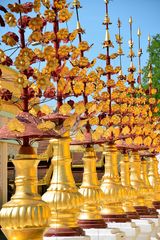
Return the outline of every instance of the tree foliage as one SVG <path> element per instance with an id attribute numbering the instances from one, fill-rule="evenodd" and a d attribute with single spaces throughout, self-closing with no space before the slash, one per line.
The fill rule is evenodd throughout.
<path id="1" fill-rule="evenodd" d="M 152 81 L 153 87 L 157 88 L 158 91 L 157 96 L 159 99 L 160 97 L 160 34 L 158 34 L 153 37 L 149 49 L 148 47 L 149 58 L 147 63 L 143 70 L 144 74 L 143 81 L 144 86 L 147 87 L 148 83 L 148 80 L 149 66 L 152 65 Z"/>

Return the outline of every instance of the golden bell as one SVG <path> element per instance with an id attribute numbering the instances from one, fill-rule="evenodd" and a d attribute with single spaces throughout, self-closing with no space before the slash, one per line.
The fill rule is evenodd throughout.
<path id="1" fill-rule="evenodd" d="M 133 151 L 131 152 L 130 163 L 130 175 L 131 185 L 137 192 L 137 198 L 135 199 L 134 200 L 133 204 L 136 210 L 141 217 L 147 217 L 151 214 L 150 213 L 147 206 L 146 205 L 147 203 L 146 198 L 148 191 L 142 179 L 141 178 L 141 164 L 140 157 L 138 151 Z"/>
<path id="2" fill-rule="evenodd" d="M 83 181 L 79 191 L 83 196 L 84 198 L 84 203 L 82 207 L 81 206 L 81 211 L 79 217 L 78 216 L 80 226 L 84 228 L 106 228 L 106 225 L 100 213 L 100 208 L 104 200 L 105 196 L 101 189 L 100 190 L 100 185 L 97 177 L 96 166 L 96 154 L 93 147 L 86 147 L 85 150 L 83 158 L 84 164 L 84 166 Z"/>
<path id="3" fill-rule="evenodd" d="M 126 196 L 124 200 L 123 207 L 124 210 L 127 215 L 128 218 L 133 219 L 138 219 L 139 217 L 139 216 L 134 207 L 133 208 L 133 203 L 136 198 L 137 198 L 137 194 L 135 189 L 131 186 L 130 177 L 130 167 L 129 156 L 127 152 L 126 151 L 122 151 L 121 156 L 120 168 L 121 178 L 121 182 L 124 187 L 125 187 L 126 191 Z"/>
<path id="4" fill-rule="evenodd" d="M 147 171 L 148 171 L 147 166 L 147 160 L 143 157 L 142 156 L 141 163 L 141 179 L 142 179 L 144 183 L 146 188 L 147 188 L 147 193 L 145 198 L 147 203 L 147 207 L 149 208 L 150 212 L 150 214 L 154 217 L 158 217 L 158 212 L 156 212 L 156 210 L 153 205 L 154 200 L 155 202 L 154 194 L 154 190 L 151 185 L 149 181 Z"/>
<path id="5" fill-rule="evenodd" d="M 154 197 L 155 201 L 153 202 L 153 206 L 154 205 L 156 209 L 160 209 L 160 179 L 158 171 L 158 161 L 156 157 L 155 156 L 151 156 L 149 157 L 148 158 L 148 178 L 150 183 L 154 190 Z"/>
<path id="6" fill-rule="evenodd" d="M 84 234 L 83 230 L 78 226 L 77 220 L 80 210 L 81 205 L 82 207 L 83 201 L 83 196 L 79 193 L 74 180 L 71 169 L 70 143 L 70 139 L 68 135 L 67 135 L 59 139 L 54 139 L 49 141 L 52 146 L 54 155 L 52 159 L 53 169 L 53 174 L 50 185 L 46 193 L 42 197 L 43 200 L 48 203 L 51 210 L 50 226 L 49 230 L 45 234 L 45 236 L 78 236 Z"/>
<path id="7" fill-rule="evenodd" d="M 114 144 L 109 144 L 104 146 L 105 164 L 105 172 L 103 177 L 102 180 L 101 188 L 105 195 L 106 196 L 104 204 L 103 204 L 101 213 L 106 222 L 109 221 L 113 221 L 124 222 L 128 221 L 128 220 L 124 211 L 122 207 L 122 201 L 124 197 L 125 193 L 125 188 L 120 184 L 118 172 L 117 161 L 117 157 L 118 151 Z"/>
<path id="8" fill-rule="evenodd" d="M 2 226 L 2 230 L 6 236 L 8 240 L 30 240 L 28 239 L 37 240 L 43 240 L 43 233 L 47 226 L 48 228 L 48 221 L 50 214 L 50 210 L 46 203 L 42 201 L 40 196 L 37 192 L 37 167 L 39 160 L 37 160 L 37 156 L 34 151 L 32 147 L 28 146 L 21 146 L 19 153 L 13 161 L 16 169 L 16 179 L 15 177 L 16 192 L 8 203 L 4 204 L 0 212 L 0 225 Z"/>

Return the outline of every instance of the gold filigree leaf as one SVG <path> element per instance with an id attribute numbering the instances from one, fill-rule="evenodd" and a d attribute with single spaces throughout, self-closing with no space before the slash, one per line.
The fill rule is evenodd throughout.
<path id="1" fill-rule="evenodd" d="M 159 145 L 160 141 L 159 137 L 158 137 L 154 139 L 152 145 L 155 146 Z"/>
<path id="2" fill-rule="evenodd" d="M 43 113 L 47 115 L 53 112 L 53 110 L 47 105 L 43 105 L 40 109 L 42 113 Z"/>
<path id="3" fill-rule="evenodd" d="M 104 54 L 99 54 L 98 57 L 98 59 L 105 60 L 106 60 L 106 55 Z"/>
<path id="4" fill-rule="evenodd" d="M 101 120 L 101 124 L 105 126 L 106 125 L 110 122 L 110 118 L 108 116 L 106 117 Z"/>
<path id="5" fill-rule="evenodd" d="M 97 112 L 101 112 L 105 104 L 104 102 L 99 102 L 99 104 L 97 106 Z"/>
<path id="6" fill-rule="evenodd" d="M 84 113 L 86 110 L 84 103 L 85 102 L 78 102 L 74 104 L 75 113 L 80 114 Z"/>
<path id="7" fill-rule="evenodd" d="M 119 116 L 113 115 L 111 118 L 111 122 L 116 125 L 120 123 L 120 119 L 121 120 Z"/>
<path id="8" fill-rule="evenodd" d="M 70 116 L 72 117 L 69 117 L 66 119 L 65 120 L 63 123 L 63 126 L 66 128 L 72 128 L 74 125 L 76 121 L 76 117 L 74 116 Z"/>
<path id="9" fill-rule="evenodd" d="M 123 128 L 121 133 L 124 135 L 131 133 L 130 132 L 130 128 L 127 126 Z"/>
<path id="10" fill-rule="evenodd" d="M 117 145 L 120 145 L 124 143 L 122 142 L 124 141 L 119 140 L 115 141 L 116 146 Z"/>
<path id="11" fill-rule="evenodd" d="M 8 126 L 9 130 L 18 132 L 23 133 L 25 130 L 25 126 L 22 124 L 24 123 L 22 123 L 17 119 L 16 118 L 12 120 L 8 123 Z"/>
<path id="12" fill-rule="evenodd" d="M 111 65 L 107 65 L 106 67 L 106 71 L 107 73 L 111 73 L 114 72 L 113 66 Z"/>
<path id="13" fill-rule="evenodd" d="M 97 107 L 96 103 L 92 103 L 92 104 L 88 109 L 88 113 L 90 114 L 97 111 Z"/>
<path id="14" fill-rule="evenodd" d="M 149 136 L 145 138 L 144 141 L 144 145 L 149 146 L 151 145 L 152 141 L 151 136 L 150 138 Z"/>
<path id="15" fill-rule="evenodd" d="M 64 104 L 60 106 L 59 113 L 63 114 L 64 115 L 70 114 L 71 110 L 72 110 L 71 106 L 67 103 L 64 103 Z"/>
<path id="16" fill-rule="evenodd" d="M 114 53 L 110 55 L 110 58 L 113 59 L 117 58 L 119 55 L 116 53 Z"/>
<path id="17" fill-rule="evenodd" d="M 101 138 L 102 136 L 103 138 L 104 129 L 100 126 L 98 126 L 96 130 L 92 133 L 92 138 L 95 140 L 97 140 Z"/>
<path id="18" fill-rule="evenodd" d="M 34 116 L 37 116 L 37 113 L 36 109 L 33 108 L 28 112 Z"/>
<path id="19" fill-rule="evenodd" d="M 55 128 L 55 123 L 54 123 L 50 121 L 47 121 L 43 122 L 37 125 L 37 128 L 43 131 L 47 131 Z"/>
<path id="20" fill-rule="evenodd" d="M 156 149 L 157 152 L 160 153 L 160 146 L 157 146 Z"/>
<path id="21" fill-rule="evenodd" d="M 84 86 L 83 82 L 76 82 L 73 87 L 75 94 L 81 94 L 84 90 Z"/>
<path id="22" fill-rule="evenodd" d="M 141 145 L 143 142 L 142 137 L 138 136 L 134 139 L 134 144 L 137 145 Z"/>
<path id="23" fill-rule="evenodd" d="M 155 104 L 156 103 L 156 99 L 154 98 L 150 98 L 149 101 L 150 104 Z"/>
<path id="24" fill-rule="evenodd" d="M 157 89 L 153 89 L 155 88 L 151 89 L 151 94 L 153 94 L 153 95 L 157 93 Z"/>
<path id="25" fill-rule="evenodd" d="M 81 131 L 80 129 L 79 132 L 78 130 L 75 136 L 75 138 L 77 141 L 81 141 L 85 140 L 85 136 L 84 135 Z"/>
<path id="26" fill-rule="evenodd" d="M 113 129 L 113 135 L 116 137 L 114 138 L 118 138 L 120 134 L 120 128 L 118 127 L 114 128 Z"/>
<path id="27" fill-rule="evenodd" d="M 111 137 L 113 132 L 113 127 L 111 127 L 107 128 L 104 132 L 104 137 L 107 138 Z"/>
<path id="28" fill-rule="evenodd" d="M 129 123 L 129 117 L 128 116 L 124 116 L 122 119 L 122 124 L 126 124 Z"/>
<path id="29" fill-rule="evenodd" d="M 150 136 L 153 140 L 154 139 L 157 137 L 157 133 L 155 132 L 151 132 Z"/>
<path id="30" fill-rule="evenodd" d="M 85 91 L 85 95 L 89 95 L 93 93 L 95 89 L 95 87 L 94 83 L 89 83 L 91 82 L 87 83 L 86 84 Z"/>
<path id="31" fill-rule="evenodd" d="M 127 145 L 131 145 L 133 142 L 132 138 L 126 138 L 125 141 Z"/>
<path id="32" fill-rule="evenodd" d="M 99 118 L 97 117 L 93 117 L 89 119 L 89 123 L 92 125 L 98 125 L 99 123 Z"/>

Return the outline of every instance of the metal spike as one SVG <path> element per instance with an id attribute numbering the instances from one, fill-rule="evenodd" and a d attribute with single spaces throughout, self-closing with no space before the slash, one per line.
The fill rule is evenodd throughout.
<path id="1" fill-rule="evenodd" d="M 130 17 L 129 20 L 129 24 L 132 24 L 133 22 L 132 17 Z"/>
<path id="2" fill-rule="evenodd" d="M 137 34 L 140 38 L 141 34 L 140 28 L 138 28 L 138 29 Z"/>

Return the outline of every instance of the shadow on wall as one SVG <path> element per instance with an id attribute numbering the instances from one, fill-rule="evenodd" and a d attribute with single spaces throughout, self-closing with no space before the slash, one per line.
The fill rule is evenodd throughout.
<path id="1" fill-rule="evenodd" d="M 7 240 L 7 239 L 4 235 L 0 229 L 0 240 Z"/>

